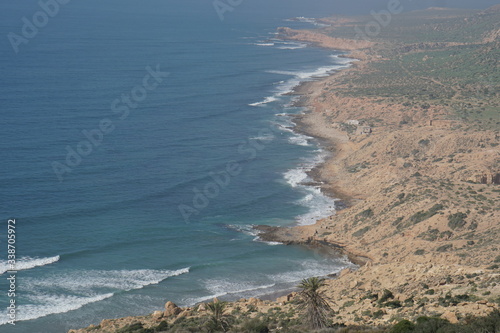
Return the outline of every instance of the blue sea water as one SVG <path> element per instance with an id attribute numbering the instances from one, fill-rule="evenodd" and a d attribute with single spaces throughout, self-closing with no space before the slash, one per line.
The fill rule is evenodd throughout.
<path id="1" fill-rule="evenodd" d="M 0 281 L 0 332 L 62 332 L 100 322 L 104 318 L 146 314 L 162 308 L 167 300 L 186 306 L 215 297 L 231 299 L 269 294 L 295 286 L 302 278 L 333 273 L 350 264 L 343 260 L 325 258 L 304 248 L 261 242 L 251 227 L 258 224 L 275 225 L 309 224 L 335 210 L 333 200 L 322 195 L 317 188 L 305 186 L 308 171 L 327 157 L 314 139 L 295 133 L 289 115 L 303 111 L 291 106 L 292 97 L 285 94 L 300 83 L 348 66 L 339 53 L 276 39 L 274 33 L 279 26 L 310 27 L 309 23 L 285 21 L 289 17 L 304 15 L 304 7 L 285 6 L 286 1 L 271 1 L 263 11 L 255 4 L 243 3 L 220 20 L 210 1 L 90 1 L 70 1 L 15 53 L 6 35 L 11 31 L 21 35 L 22 17 L 31 18 L 41 9 L 36 1 L 1 3 L 0 30 L 3 37 L 0 56 L 2 129 L 0 133 L 0 212 L 1 222 Z M 16 298 L 8 297 L 7 220 L 16 218 Z M 16 326 L 8 324 L 7 307 L 13 298 L 16 302 Z M 158 71 L 168 74 L 148 78 L 148 85 L 158 83 L 157 88 L 143 89 L 144 77 Z M 94 136 L 94 144 L 88 144 L 85 133 L 105 132 Z M 320 16 L 326 13 L 311 9 L 306 14 Z M 68 151 L 81 152 L 67 159 Z M 126 101 L 132 93 L 137 98 Z"/>

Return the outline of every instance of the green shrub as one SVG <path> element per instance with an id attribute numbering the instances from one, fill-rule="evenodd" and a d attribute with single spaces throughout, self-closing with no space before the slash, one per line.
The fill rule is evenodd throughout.
<path id="1" fill-rule="evenodd" d="M 356 164 L 347 168 L 347 171 L 351 173 L 355 173 L 359 172 L 363 169 L 368 168 L 370 165 L 370 163 L 365 161 L 366 162 L 358 163 Z"/>
<path id="2" fill-rule="evenodd" d="M 374 216 L 373 210 L 369 208 L 361 212 L 356 215 L 357 218 L 369 218 Z"/>
<path id="3" fill-rule="evenodd" d="M 478 223 L 476 222 L 472 222 L 468 228 L 468 230 L 473 230 L 473 231 L 477 229 L 478 225 Z"/>
<path id="4" fill-rule="evenodd" d="M 441 210 L 445 207 L 444 206 L 440 204 L 435 204 L 434 206 L 430 208 L 427 212 L 421 211 L 420 211 L 416 213 L 412 216 L 410 217 L 410 221 L 414 224 L 416 224 L 421 222 L 435 215 Z"/>
<path id="5" fill-rule="evenodd" d="M 383 317 L 385 313 L 383 310 L 379 310 L 375 312 L 373 312 L 372 317 L 376 319 L 379 319 Z"/>
<path id="6" fill-rule="evenodd" d="M 450 323 L 446 320 L 440 318 L 426 317 L 419 317 L 416 322 L 417 322 L 416 326 L 414 331 L 417 332 L 423 333 L 440 332 L 447 332 L 442 330 L 445 327 L 450 326 Z M 452 331 L 450 332 L 454 332 L 456 331 Z"/>
<path id="7" fill-rule="evenodd" d="M 460 303 L 463 302 L 469 301 L 471 300 L 471 296 L 464 294 L 453 296 L 449 293 L 443 297 L 439 297 L 438 302 L 440 306 L 446 307 L 451 306 L 455 306 Z"/>
<path id="8" fill-rule="evenodd" d="M 154 333 L 155 330 L 153 329 L 147 329 L 143 328 L 143 324 L 139 322 L 138 322 L 126 326 L 116 331 L 116 333 Z"/>
<path id="9" fill-rule="evenodd" d="M 453 230 L 459 229 L 463 228 L 466 224 L 465 218 L 466 219 L 468 215 L 464 213 L 460 212 L 457 213 L 453 214 L 452 214 L 448 216 L 448 226 Z"/>
<path id="10" fill-rule="evenodd" d="M 371 300 L 372 301 L 377 301 L 378 299 L 378 294 L 376 293 L 370 293 L 372 294 L 368 294 L 362 298 L 362 300 L 367 299 Z"/>
<path id="11" fill-rule="evenodd" d="M 428 139 L 423 139 L 421 140 L 417 143 L 421 146 L 428 146 L 430 142 L 430 140 Z"/>
<path id="12" fill-rule="evenodd" d="M 248 320 L 242 324 L 242 332 L 249 333 L 268 333 L 269 331 L 268 325 L 265 320 L 260 321 L 262 320 L 256 318 Z"/>
<path id="13" fill-rule="evenodd" d="M 401 302 L 396 300 L 397 301 L 389 301 L 384 303 L 383 306 L 391 308 L 398 308 L 402 307 L 402 306 Z"/>
<path id="14" fill-rule="evenodd" d="M 360 237 L 362 236 L 372 228 L 370 226 L 366 226 L 368 227 L 365 227 L 357 231 L 352 234 L 355 237 Z"/>
<path id="15" fill-rule="evenodd" d="M 399 225 L 402 220 L 403 222 L 404 217 L 398 217 L 394 222 L 393 220 L 392 225 L 395 226 Z"/>
<path id="16" fill-rule="evenodd" d="M 403 320 L 399 322 L 391 328 L 390 333 L 404 333 L 411 332 L 414 330 L 415 326 L 416 325 L 407 320 Z"/>
<path id="17" fill-rule="evenodd" d="M 354 300 L 350 300 L 350 301 L 345 302 L 342 307 L 342 308 L 346 308 L 351 306 L 355 304 L 355 301 Z"/>
<path id="18" fill-rule="evenodd" d="M 390 290 L 386 289 L 383 292 L 383 293 L 379 300 L 379 303 L 383 303 L 389 300 L 390 299 L 394 299 L 394 295 L 393 294 Z"/>
<path id="19" fill-rule="evenodd" d="M 490 313 L 488 316 L 484 317 L 474 318 L 468 326 L 470 327 L 470 332 L 500 332 L 500 311 L 497 309 Z"/>
<path id="20" fill-rule="evenodd" d="M 447 252 L 447 251 L 452 249 L 453 247 L 453 245 L 451 244 L 446 244 L 441 246 L 436 249 L 437 252 Z"/>
<path id="21" fill-rule="evenodd" d="M 391 333 L 477 333 L 481 332 L 490 333 L 499 332 L 500 324 L 500 310 L 495 310 L 485 317 L 474 317 L 468 316 L 460 323 L 456 324 L 452 324 L 447 320 L 435 317 L 420 317 L 417 319 L 415 324 L 407 320 L 402 320 L 392 327 L 388 332 Z M 347 333 L 351 331 L 343 331 Z"/>
<path id="22" fill-rule="evenodd" d="M 426 297 L 424 297 L 420 299 L 417 304 L 418 304 L 418 307 L 422 307 L 423 306 L 429 302 L 429 299 Z"/>
<path id="23" fill-rule="evenodd" d="M 162 321 L 155 329 L 155 332 L 159 332 L 166 331 L 169 329 L 169 326 L 167 322 L 166 321 Z"/>
<path id="24" fill-rule="evenodd" d="M 415 304 L 414 297 L 412 296 L 408 298 L 404 301 L 404 306 L 410 307 L 414 305 Z"/>
<path id="25" fill-rule="evenodd" d="M 257 308 L 256 306 L 252 304 L 249 304 L 245 307 L 247 307 L 247 312 L 257 312 Z"/>
<path id="26" fill-rule="evenodd" d="M 443 238 L 450 238 L 454 235 L 453 234 L 452 232 L 447 230 L 448 231 L 441 232 L 440 237 Z"/>
<path id="27" fill-rule="evenodd" d="M 421 249 L 417 249 L 419 250 L 416 250 L 414 254 L 417 255 L 423 255 L 425 254 L 425 250 Z"/>

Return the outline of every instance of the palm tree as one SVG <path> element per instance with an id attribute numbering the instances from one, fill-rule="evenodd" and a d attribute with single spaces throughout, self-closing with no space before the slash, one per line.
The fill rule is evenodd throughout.
<path id="1" fill-rule="evenodd" d="M 206 324 L 206 326 L 209 332 L 216 332 L 221 330 L 226 333 L 229 327 L 229 323 L 227 320 L 227 315 L 224 314 L 226 307 L 227 303 L 218 301 L 217 299 L 212 302 L 207 304 L 208 309 L 212 313 Z"/>
<path id="2" fill-rule="evenodd" d="M 326 285 L 324 278 L 312 277 L 304 280 L 297 286 L 303 290 L 299 294 L 300 298 L 299 299 L 300 308 L 305 312 L 305 318 L 311 329 L 319 329 L 327 327 L 328 323 L 328 317 L 332 309 L 326 300 L 326 297 L 322 291 L 319 291 L 320 288 Z"/>

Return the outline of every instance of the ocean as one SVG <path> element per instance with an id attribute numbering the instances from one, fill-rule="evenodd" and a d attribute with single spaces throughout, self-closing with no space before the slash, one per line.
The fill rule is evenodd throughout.
<path id="1" fill-rule="evenodd" d="M 294 132 L 291 115 L 305 111 L 293 105 L 294 97 L 288 94 L 297 85 L 349 66 L 339 52 L 276 39 L 276 27 L 311 28 L 317 23 L 311 19 L 286 20 L 301 15 L 325 16 L 321 9 L 287 6 L 285 1 L 271 1 L 263 11 L 264 2 L 244 2 L 218 13 L 212 1 L 92 1 L 74 1 L 43 9 L 37 1 L 2 2 L 0 30 L 3 36 L 0 55 L 2 128 L 0 135 L 0 210 L 1 214 L 0 287 L 0 332 L 56 333 L 99 323 L 102 319 L 145 314 L 161 309 L 167 300 L 184 307 L 216 297 L 229 300 L 275 293 L 293 288 L 302 278 L 332 274 L 350 265 L 347 260 L 327 258 L 303 247 L 261 242 L 251 226 L 263 224 L 277 226 L 309 224 L 334 212 L 335 200 L 324 196 L 316 187 L 303 185 L 308 182 L 307 172 L 328 156 L 314 139 Z M 8 221 L 16 219 L 11 251 L 16 260 L 15 280 L 9 280 Z M 9 306 L 14 300 L 16 325 L 9 324 Z M 24 27 L 27 19 L 35 28 Z M 15 295 L 7 296 L 14 286 Z"/>

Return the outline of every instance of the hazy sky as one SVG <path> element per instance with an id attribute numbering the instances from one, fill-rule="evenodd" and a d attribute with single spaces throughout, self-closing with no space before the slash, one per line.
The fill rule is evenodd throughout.
<path id="1" fill-rule="evenodd" d="M 264 2 L 269 3 L 276 3 L 276 5 L 282 5 L 285 3 L 291 6 L 297 7 L 305 12 L 313 12 L 319 10 L 323 10 L 325 15 L 332 13 L 345 14 L 366 14 L 373 10 L 382 9 L 387 6 L 390 0 L 284 0 L 243 0 L 246 2 L 257 4 Z M 472 8 L 486 8 L 496 4 L 500 4 L 500 0 L 399 0 L 406 11 L 418 9 L 424 9 L 430 7 L 449 7 Z"/>
<path id="2" fill-rule="evenodd" d="M 240 15 L 248 14 L 265 15 L 266 11 L 277 13 L 281 8 L 283 16 L 288 17 L 293 16 L 322 17 L 337 15 L 369 15 L 371 11 L 379 11 L 388 7 L 388 3 L 395 0 L 242 0 L 241 5 L 232 14 L 233 20 L 237 21 Z M 452 7 L 482 9 L 487 8 L 500 3 L 500 0 L 399 0 L 404 10 L 409 11 L 419 9 L 424 9 L 430 7 Z M 201 0 L 203 4 L 210 6 L 215 0 Z M 200 4 L 199 0 L 194 0 L 193 4 L 196 3 Z M 216 0 L 226 2 L 228 0 Z M 177 0 L 169 0 L 174 2 Z"/>

